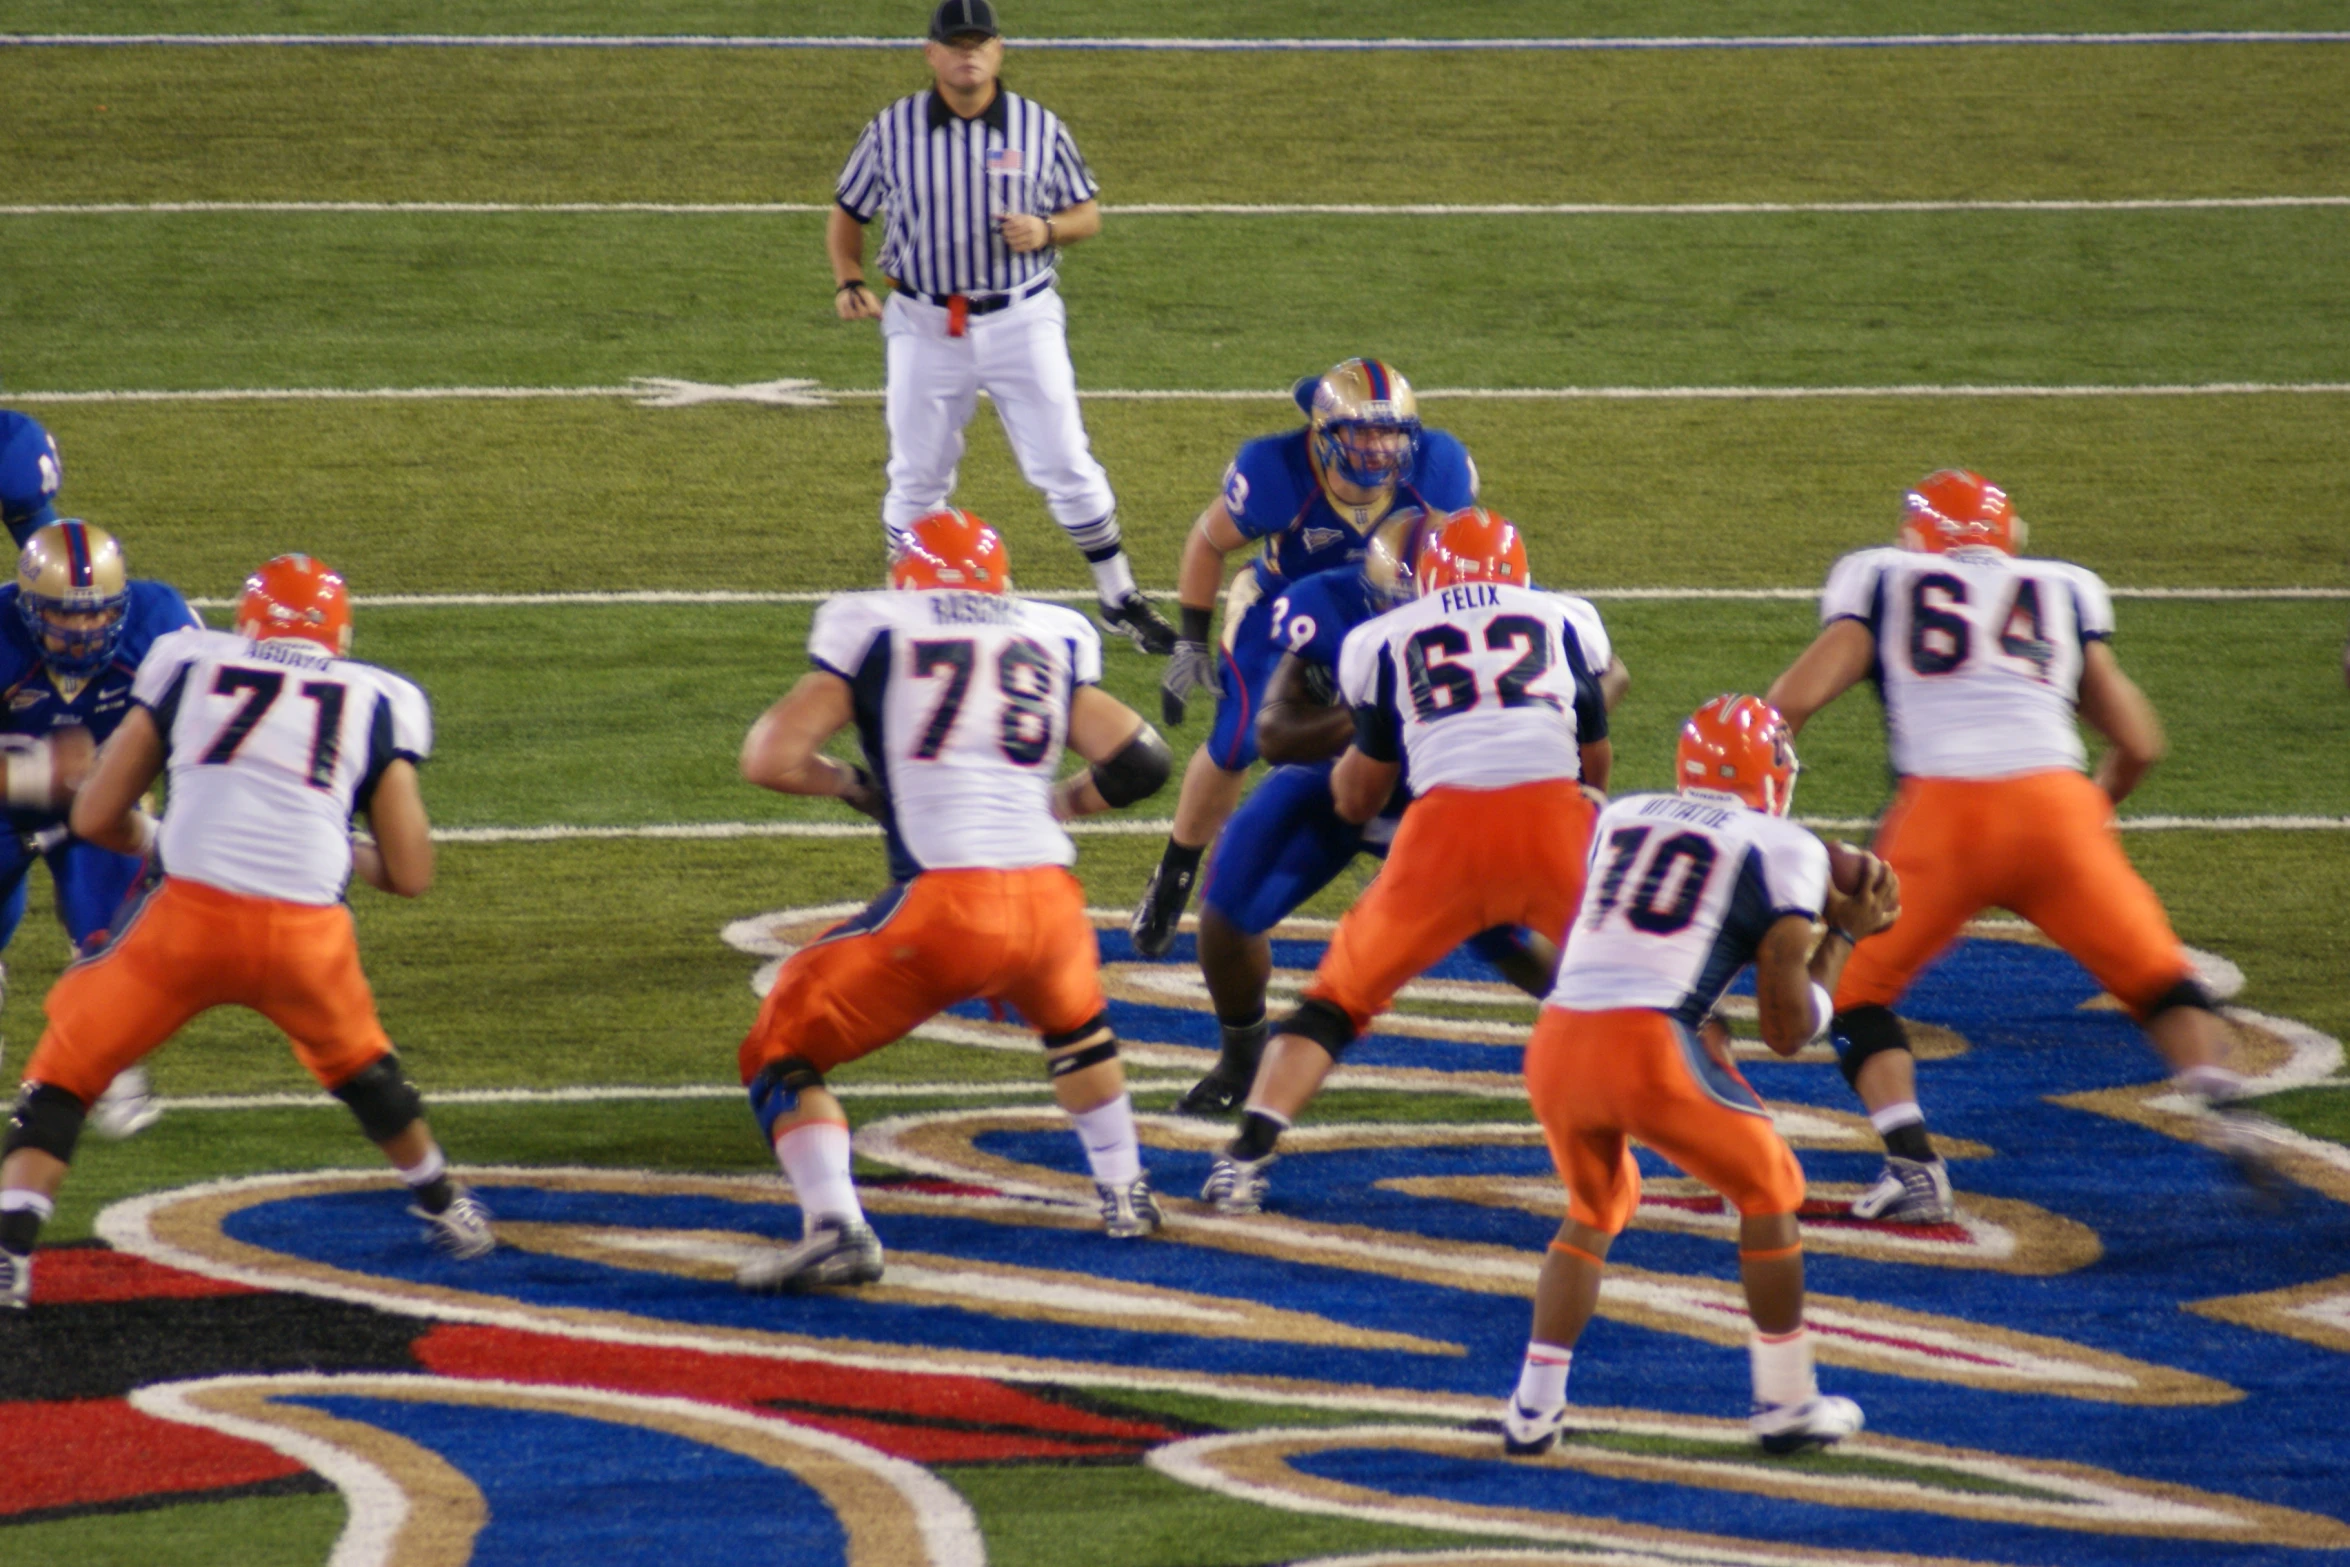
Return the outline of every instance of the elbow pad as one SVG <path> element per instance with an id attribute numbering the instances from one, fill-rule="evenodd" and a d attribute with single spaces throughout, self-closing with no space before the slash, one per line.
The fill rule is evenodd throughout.
<path id="1" fill-rule="evenodd" d="M 1110 759 L 1093 765 L 1091 771 L 1096 789 L 1112 808 L 1122 807 L 1153 795 L 1165 784 L 1172 771 L 1171 753 L 1164 739 L 1146 722 L 1130 742 Z"/>

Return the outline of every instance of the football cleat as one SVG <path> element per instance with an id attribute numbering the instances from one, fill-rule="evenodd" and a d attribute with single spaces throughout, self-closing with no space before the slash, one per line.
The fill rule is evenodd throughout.
<path id="1" fill-rule="evenodd" d="M 325 563 L 298 553 L 278 556 L 263 564 L 245 583 L 236 614 L 235 631 L 255 641 L 279 638 L 295 638 L 311 642 L 339 657 L 348 652 L 352 636 L 351 608 L 345 580 Z"/>
<path id="2" fill-rule="evenodd" d="M 1162 1227 L 1163 1217 L 1147 1178 L 1145 1174 L 1124 1185 L 1113 1182 L 1096 1181 L 1106 1235 L 1115 1239 L 1139 1238 L 1154 1233 Z"/>
<path id="3" fill-rule="evenodd" d="M 1410 482 L 1416 467 L 1422 432 L 1414 391 L 1404 377 L 1378 359 L 1359 358 L 1343 361 L 1322 375 L 1298 382 L 1292 395 L 1310 418 L 1313 452 L 1323 476 L 1371 492 Z"/>
<path id="4" fill-rule="evenodd" d="M 1749 1424 L 1764 1450 L 1772 1455 L 1786 1455 L 1833 1444 L 1860 1431 L 1865 1423 L 1862 1411 L 1851 1399 L 1835 1396 L 1817 1395 L 1798 1404 L 1755 1405 Z"/>
<path id="5" fill-rule="evenodd" d="M 890 586 L 902 590 L 950 590 L 1002 594 L 1010 589 L 1008 550 L 993 526 L 964 509 L 949 508 L 917 518 L 897 537 L 889 569 Z"/>
<path id="6" fill-rule="evenodd" d="M 109 534 L 75 518 L 44 525 L 32 534 L 20 554 L 17 573 L 19 615 L 41 657 L 54 673 L 68 678 L 88 678 L 112 660 L 128 610 L 129 585 L 121 548 Z"/>
<path id="7" fill-rule="evenodd" d="M 119 1073 L 89 1108 L 86 1121 L 92 1130 L 111 1140 L 125 1140 L 152 1126 L 162 1116 L 163 1108 L 143 1067 L 132 1066 Z"/>
<path id="8" fill-rule="evenodd" d="M 2205 1144 L 2229 1160 L 2240 1179 L 2257 1193 L 2273 1202 L 2280 1200 L 2294 1185 L 2281 1169 L 2280 1158 L 2288 1144 L 2289 1133 L 2283 1126 L 2266 1116 L 2242 1108 L 2222 1105 L 2211 1108 L 2202 1132 Z"/>
<path id="9" fill-rule="evenodd" d="M 496 1248 L 497 1242 L 491 1227 L 489 1209 L 469 1192 L 460 1190 L 442 1212 L 435 1214 L 413 1205 L 407 1210 L 411 1215 L 425 1221 L 427 1238 L 434 1247 L 456 1260 L 473 1260 L 487 1255 Z"/>
<path id="10" fill-rule="evenodd" d="M 0 1311 L 24 1311 L 29 1309 L 31 1294 L 32 1257 L 0 1249 Z"/>
<path id="11" fill-rule="evenodd" d="M 1724 694 L 1700 707 L 1684 725 L 1677 746 L 1675 772 L 1677 790 L 1684 794 L 1737 801 L 1768 814 L 1784 816 L 1790 809 L 1799 767 L 1792 740 L 1777 709 L 1752 696 Z"/>
<path id="12" fill-rule="evenodd" d="M 1185 1092 L 1174 1104 L 1174 1113 L 1211 1118 L 1222 1118 L 1239 1108 L 1251 1085 L 1251 1079 L 1226 1077 L 1220 1069 L 1206 1075 Z"/>
<path id="13" fill-rule="evenodd" d="M 1183 913 L 1196 880 L 1196 867 L 1170 875 L 1164 861 L 1152 872 L 1129 923 L 1129 937 L 1138 954 L 1153 959 L 1164 957 L 1173 947 Z"/>
<path id="14" fill-rule="evenodd" d="M 1448 514 L 1419 548 L 1415 570 L 1419 596 L 1464 583 L 1481 582 L 1524 587 L 1530 582 L 1522 533 L 1512 521 L 1478 505 Z"/>
<path id="15" fill-rule="evenodd" d="M 1211 1205 L 1221 1214 L 1236 1216 L 1255 1214 L 1262 1211 L 1269 1184 L 1266 1172 L 1274 1156 L 1251 1161 L 1219 1153 L 1201 1190 L 1201 1200 Z"/>
<path id="16" fill-rule="evenodd" d="M 1126 635 L 1141 652 L 1154 656 L 1166 656 L 1173 653 L 1179 639 L 1176 630 L 1166 622 L 1147 598 L 1139 592 L 1131 592 L 1114 605 L 1103 603 L 1098 606 L 1099 617 L 1107 630 Z"/>
<path id="17" fill-rule="evenodd" d="M 810 1220 L 803 1240 L 797 1246 L 768 1252 L 739 1268 L 735 1279 L 739 1288 L 756 1293 L 794 1294 L 825 1286 L 855 1286 L 879 1281 L 883 1272 L 883 1250 L 875 1232 L 860 1220 L 831 1216 Z"/>
<path id="18" fill-rule="evenodd" d="M 1869 1221 L 1909 1224 L 1946 1224 L 1955 1218 L 1954 1199 L 1945 1164 L 1939 1159 L 1918 1162 L 1889 1154 L 1876 1182 L 1850 1204 L 1851 1217 Z"/>
<path id="19" fill-rule="evenodd" d="M 1988 547 L 2012 556 L 2021 552 L 2028 529 L 2005 492 L 1976 473 L 1961 469 L 1944 469 L 1929 475 L 1904 495 L 1904 517 L 1899 534 L 1900 548 L 1917 552 L 1942 553 L 1966 547 Z"/>
<path id="20" fill-rule="evenodd" d="M 1567 1407 L 1564 1403 L 1546 1413 L 1525 1411 L 1514 1394 L 1506 1404 L 1501 1426 L 1505 1454 L 1518 1457 L 1538 1456 L 1547 1452 L 1558 1442 L 1565 1420 Z"/>

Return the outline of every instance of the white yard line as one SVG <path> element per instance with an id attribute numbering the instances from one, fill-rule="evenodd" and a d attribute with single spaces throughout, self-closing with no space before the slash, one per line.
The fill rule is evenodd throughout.
<path id="1" fill-rule="evenodd" d="M 1571 52 L 1919 48 L 1928 47 L 2273 44 L 2350 42 L 2350 31 L 2197 30 L 2183 31 L 2078 33 L 2042 32 L 1924 34 L 1632 37 L 1395 38 L 1019 37 L 1012 41 L 1018 50 L 1277 53 L 1296 52 Z M 919 38 L 876 35 L 693 35 L 137 33 L 0 35 L 0 46 L 588 48 L 683 48 L 777 50 L 914 49 Z"/>
<path id="2" fill-rule="evenodd" d="M 878 839 L 880 827 L 860 822 L 769 821 L 582 826 L 560 825 L 435 828 L 431 836 L 438 843 L 484 845 L 570 841 L 730 841 L 752 839 Z M 2350 831 L 2350 816 L 2268 815 L 2205 817 L 2171 815 L 2121 818 L 2118 825 L 2123 831 L 2302 832 Z M 1172 829 L 1171 819 L 1113 819 L 1068 823 L 1066 830 L 1076 837 L 1163 837 Z M 1863 832 L 1875 825 L 1871 818 L 1803 818 L 1803 824 L 1817 831 Z"/>
<path id="3" fill-rule="evenodd" d="M 1657 203 L 1150 203 L 1104 206 L 1104 214 L 1115 217 L 1202 216 L 1257 217 L 1318 216 L 1408 217 L 1563 216 L 1646 217 L 1915 214 L 2005 212 L 2033 213 L 2178 212 L 2350 207 L 2350 196 L 2321 194 L 2224 197 Z M 0 204 L 0 216 L 154 216 L 232 214 L 560 215 L 764 216 L 823 214 L 830 203 L 483 202 L 236 200 L 230 201 L 39 203 Z"/>

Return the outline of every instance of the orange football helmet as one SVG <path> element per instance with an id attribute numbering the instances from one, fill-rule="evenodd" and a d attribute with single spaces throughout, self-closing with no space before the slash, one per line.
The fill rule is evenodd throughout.
<path id="1" fill-rule="evenodd" d="M 1783 817 L 1790 809 L 1799 768 L 1792 740 L 1779 712 L 1759 698 L 1725 693 L 1699 708 L 1683 726 L 1676 752 L 1676 787 L 1683 794 L 1731 796 L 1752 808 Z"/>
<path id="2" fill-rule="evenodd" d="M 1421 546 L 1415 571 L 1421 595 L 1466 582 L 1488 582 L 1523 587 L 1528 585 L 1527 559 L 1521 532 L 1510 520 L 1483 507 L 1471 506 L 1447 515 Z"/>
<path id="3" fill-rule="evenodd" d="M 246 580 L 237 611 L 236 631 L 254 640 L 290 637 L 312 641 L 338 657 L 347 652 L 353 635 L 351 607 L 344 579 L 325 563 L 296 552 L 270 559 Z"/>
<path id="4" fill-rule="evenodd" d="M 1899 542 L 1902 549 L 1939 554 L 1967 546 L 1987 546 L 2013 556 L 2021 552 L 2027 529 L 2005 492 L 1976 473 L 1961 469 L 1943 469 L 1930 474 L 1906 493 Z"/>
<path id="5" fill-rule="evenodd" d="M 993 526 L 964 509 L 948 508 L 919 517 L 905 529 L 890 564 L 890 586 L 903 590 L 957 590 L 1002 594 L 1009 590 L 1008 550 Z"/>

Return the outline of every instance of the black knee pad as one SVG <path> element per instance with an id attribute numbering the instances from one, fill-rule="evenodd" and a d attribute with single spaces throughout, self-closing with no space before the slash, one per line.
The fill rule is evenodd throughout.
<path id="1" fill-rule="evenodd" d="M 1303 1036 L 1321 1046 L 1336 1061 L 1357 1037 L 1351 1021 L 1343 1011 L 1323 1001 L 1308 998 L 1274 1028 L 1273 1033 Z"/>
<path id="2" fill-rule="evenodd" d="M 378 1143 L 385 1142 L 408 1129 L 424 1111 L 420 1094 L 400 1070 L 395 1056 L 387 1055 L 377 1059 L 330 1091 L 351 1110 L 368 1139 Z"/>
<path id="3" fill-rule="evenodd" d="M 2218 1009 L 2216 1000 L 2198 980 L 2190 976 L 2179 981 L 2141 1009 L 2140 1016 L 2149 1022 L 2164 1012 L 2182 1007 L 2217 1013 Z"/>
<path id="4" fill-rule="evenodd" d="M 70 1092 L 51 1085 L 27 1081 L 17 1099 L 4 1137 L 0 1137 L 0 1159 L 22 1148 L 32 1148 L 69 1164 L 86 1117 L 86 1105 Z"/>
<path id="5" fill-rule="evenodd" d="M 1068 1054 L 1050 1059 L 1048 1063 L 1048 1076 L 1057 1079 L 1117 1059 L 1119 1054 L 1117 1042 L 1114 1037 L 1087 1047 L 1077 1049 Z"/>
<path id="6" fill-rule="evenodd" d="M 1888 1051 L 1909 1051 L 1906 1029 L 1888 1007 L 1878 1004 L 1864 1004 L 1836 1014 L 1830 1022 L 1831 1043 L 1837 1054 L 1839 1067 L 1848 1083 L 1855 1085 L 1861 1068 L 1872 1056 Z"/>
<path id="7" fill-rule="evenodd" d="M 766 1065 L 747 1086 L 751 1106 L 762 1131 L 772 1144 L 775 1124 L 783 1117 L 797 1111 L 801 1095 L 807 1090 L 824 1086 L 822 1073 L 809 1062 L 796 1056 L 785 1056 Z"/>

